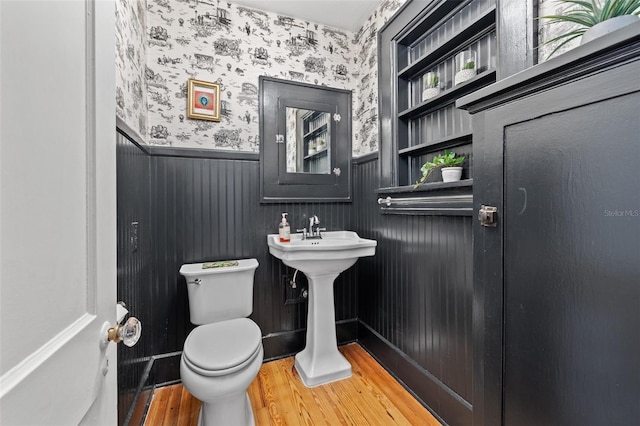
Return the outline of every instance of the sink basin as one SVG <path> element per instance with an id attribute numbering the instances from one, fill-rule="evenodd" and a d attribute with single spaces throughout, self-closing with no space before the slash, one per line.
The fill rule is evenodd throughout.
<path id="1" fill-rule="evenodd" d="M 305 274 L 322 272 L 326 274 L 339 273 L 347 269 L 355 263 L 359 257 L 375 255 L 376 241 L 359 237 L 357 233 L 352 231 L 331 231 L 322 233 L 322 239 L 309 239 L 303 240 L 301 234 L 291 235 L 291 241 L 287 243 L 280 242 L 277 234 L 268 234 L 268 244 L 270 253 L 277 258 L 281 259 L 285 265 L 298 269 Z"/>
<path id="2" fill-rule="evenodd" d="M 302 234 L 291 235 L 291 242 L 281 243 L 278 235 L 272 234 L 266 236 L 270 253 L 288 266 L 299 270 L 307 276 L 309 285 L 309 301 L 306 344 L 305 349 L 295 356 L 295 366 L 303 383 L 308 387 L 312 387 L 347 378 L 352 375 L 351 366 L 338 350 L 335 325 L 335 310 L 333 292 L 333 284 L 339 274 L 353 265 L 361 257 L 374 255 L 377 244 L 375 240 L 360 238 L 357 233 L 350 231 L 331 231 L 322 233 L 322 239 L 302 239 Z"/>

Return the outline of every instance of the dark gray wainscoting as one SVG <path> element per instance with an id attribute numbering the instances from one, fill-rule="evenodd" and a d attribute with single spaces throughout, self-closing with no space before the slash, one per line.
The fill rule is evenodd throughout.
<path id="1" fill-rule="evenodd" d="M 140 148 L 119 134 L 118 141 L 118 298 L 128 303 L 131 313 L 142 320 L 144 327 L 142 339 L 135 348 L 119 348 L 119 379 L 121 419 L 127 416 L 136 388 L 179 380 L 179 356 L 186 336 L 193 327 L 189 321 L 186 286 L 178 271 L 181 264 L 209 260 L 255 257 L 259 263 L 254 282 L 254 310 L 252 317 L 263 331 L 266 359 L 288 356 L 302 349 L 305 341 L 307 303 L 285 305 L 282 275 L 294 273 L 267 252 L 266 234 L 276 232 L 281 211 L 288 211 L 292 228 L 301 227 L 303 215 L 317 214 L 328 229 L 354 229 L 361 235 L 378 240 L 377 256 L 362 259 L 352 268 L 340 276 L 335 285 L 336 319 L 339 343 L 357 340 L 399 379 L 441 419 L 450 424 L 470 424 L 471 398 L 471 364 L 472 242 L 470 217 L 382 215 L 377 204 L 378 162 L 375 155 L 354 161 L 353 203 L 295 203 L 260 205 L 259 200 L 259 162 L 252 158 L 207 158 L 202 155 L 160 155 L 154 150 Z M 138 249 L 131 251 L 131 222 L 138 222 Z M 304 277 L 299 273 L 298 284 L 305 285 Z"/>
<path id="2" fill-rule="evenodd" d="M 291 354 L 303 348 L 307 309 L 306 303 L 284 305 L 284 287 L 281 277 L 294 272 L 268 253 L 266 234 L 276 233 L 281 212 L 288 212 L 292 228 L 301 228 L 306 221 L 302 218 L 315 213 L 328 230 L 352 228 L 350 203 L 317 203 L 260 205 L 259 200 L 259 161 L 195 158 L 154 157 L 152 164 L 152 207 L 154 244 L 153 297 L 155 319 L 152 323 L 155 353 L 165 353 L 180 350 L 188 333 L 193 327 L 189 321 L 186 286 L 178 271 L 182 264 L 221 259 L 256 258 L 259 263 L 254 282 L 254 310 L 251 317 L 260 327 L 264 335 L 265 359 L 276 358 Z M 349 271 L 336 281 L 336 317 L 338 321 L 357 318 L 355 272 Z M 298 274 L 298 283 L 304 283 L 304 275 Z M 355 340 L 355 332 L 349 340 Z"/>
<path id="3" fill-rule="evenodd" d="M 151 287 L 152 251 L 152 239 L 150 204 L 150 180 L 151 158 L 119 132 L 116 138 L 117 146 L 117 299 L 125 302 L 133 315 L 141 320 L 144 328 L 141 338 L 136 346 L 129 348 L 123 345 L 118 345 L 118 403 L 119 425 L 124 424 L 130 408 L 135 402 L 136 392 L 145 373 L 146 358 L 153 353 L 153 334 L 146 328 L 151 322 L 151 310 L 147 303 Z M 137 248 L 133 234 L 131 224 L 137 222 Z"/>
<path id="4" fill-rule="evenodd" d="M 268 253 L 265 235 L 277 232 L 281 212 L 288 212 L 292 229 L 303 227 L 307 215 L 316 214 L 328 230 L 353 229 L 352 203 L 290 203 L 261 205 L 259 201 L 259 163 L 256 158 L 206 158 L 199 152 L 191 157 L 183 151 L 167 156 L 157 148 L 140 147 L 118 133 L 118 297 L 127 303 L 131 313 L 143 322 L 143 336 L 135 348 L 119 348 L 119 377 L 121 425 L 130 409 L 136 388 L 179 380 L 179 358 L 186 336 L 194 328 L 189 319 L 186 285 L 179 273 L 181 264 L 223 259 L 256 258 L 259 263 L 254 282 L 254 310 L 251 317 L 262 329 L 266 360 L 288 356 L 301 350 L 305 344 L 307 302 L 285 305 L 283 277 L 294 272 Z M 339 344 L 355 341 L 357 330 L 357 288 L 355 267 L 337 278 L 335 285 L 336 318 Z M 132 222 L 138 222 L 138 245 L 136 251 L 131 247 Z M 298 285 L 306 285 L 306 278 L 300 272 L 297 277 Z"/>
<path id="5" fill-rule="evenodd" d="M 449 424 L 471 424 L 472 362 L 472 218 L 468 216 L 440 216 L 384 215 L 379 212 L 376 191 L 379 172 L 377 160 L 354 165 L 354 203 L 356 208 L 355 229 L 361 236 L 376 239 L 378 243 L 376 257 L 360 259 L 356 267 L 359 286 L 358 312 L 360 325 L 358 335 L 359 342 L 399 379 L 443 421 Z"/>

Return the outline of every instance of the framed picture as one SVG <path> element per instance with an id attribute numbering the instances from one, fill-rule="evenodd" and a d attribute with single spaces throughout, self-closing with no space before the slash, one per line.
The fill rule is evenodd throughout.
<path id="1" fill-rule="evenodd" d="M 220 88 L 219 84 L 192 79 L 188 79 L 188 100 L 187 117 L 193 119 L 216 121 L 220 121 L 220 108 L 221 104 L 220 97 Z"/>

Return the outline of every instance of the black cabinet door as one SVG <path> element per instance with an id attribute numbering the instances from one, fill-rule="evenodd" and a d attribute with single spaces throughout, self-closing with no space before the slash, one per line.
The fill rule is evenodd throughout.
<path id="1" fill-rule="evenodd" d="M 504 424 L 509 425 L 621 425 L 640 424 L 640 122 L 640 93 L 634 93 L 505 127 L 504 138 L 504 389 Z"/>
<path id="2" fill-rule="evenodd" d="M 497 225 L 489 227 L 474 223 L 473 426 L 506 425 L 640 425 L 640 23 L 594 41 L 459 100 L 457 105 L 474 113 L 474 210 L 478 213 L 482 205 L 497 207 Z"/>

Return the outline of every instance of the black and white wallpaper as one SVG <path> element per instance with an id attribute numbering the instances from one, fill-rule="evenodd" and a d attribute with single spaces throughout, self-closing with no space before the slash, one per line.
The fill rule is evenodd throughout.
<path id="1" fill-rule="evenodd" d="M 259 151 L 258 108 L 258 76 L 263 75 L 351 90 L 353 94 L 353 153 L 357 157 L 377 150 L 377 72 L 376 39 L 378 30 L 406 0 L 383 0 L 357 33 L 217 0 L 117 0 L 118 41 L 116 62 L 119 74 L 117 88 L 118 116 L 140 133 L 146 143 L 165 146 L 208 149 L 225 149 L 254 152 Z M 221 123 L 186 119 L 187 82 L 189 78 L 220 83 L 222 100 Z"/>
<path id="2" fill-rule="evenodd" d="M 213 148 L 257 152 L 259 140 L 258 113 L 258 77 L 262 75 L 330 86 L 349 90 L 353 86 L 355 65 L 352 60 L 352 35 L 345 31 L 221 1 L 208 0 L 147 0 L 148 26 L 148 47 L 146 75 L 148 91 L 149 144 L 179 147 Z M 186 119 L 185 117 L 188 78 L 220 83 L 221 89 L 221 123 Z"/>
<path id="3" fill-rule="evenodd" d="M 117 115 L 141 136 L 142 140 L 150 144 L 203 149 L 225 149 L 258 152 L 258 76 L 264 75 L 353 90 L 353 155 L 361 156 L 378 150 L 377 77 L 377 32 L 406 0 L 383 0 L 357 33 L 339 29 L 217 0 L 117 0 L 116 25 Z M 221 83 L 222 90 L 222 119 L 219 123 L 186 119 L 186 85 L 189 78 Z M 546 60 L 554 46 L 541 44 L 571 27 L 567 24 L 550 24 L 545 20 L 540 20 L 540 62 Z M 568 6 L 553 0 L 539 0 L 539 16 L 562 13 Z M 558 50 L 557 55 L 578 45 L 577 40 Z"/>
<path id="4" fill-rule="evenodd" d="M 406 0 L 384 0 L 367 20 L 354 37 L 354 61 L 357 65 L 357 75 L 355 91 L 355 104 L 353 110 L 353 156 L 361 156 L 378 150 L 378 72 L 377 49 L 377 35 L 379 30 Z"/>
<path id="5" fill-rule="evenodd" d="M 116 115 L 128 125 L 132 130 L 136 131 L 139 139 L 147 140 L 147 91 L 145 75 L 146 55 L 146 0 L 116 0 Z"/>

